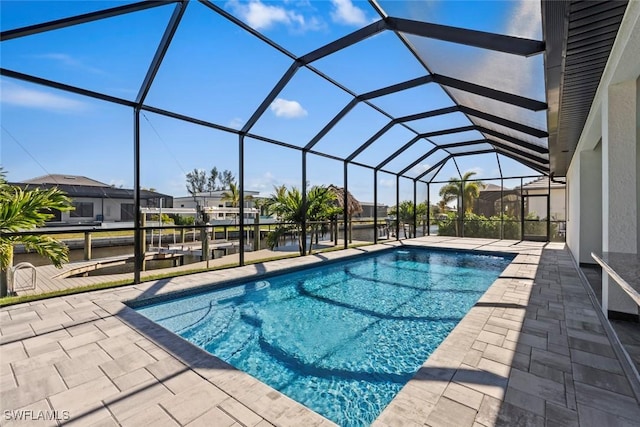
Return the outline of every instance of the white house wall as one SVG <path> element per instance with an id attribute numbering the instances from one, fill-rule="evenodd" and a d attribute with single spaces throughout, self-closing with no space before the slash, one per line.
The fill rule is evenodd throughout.
<path id="1" fill-rule="evenodd" d="M 589 262 L 585 256 L 592 251 L 610 251 L 637 254 L 640 243 L 638 233 L 640 203 L 638 193 L 640 189 L 640 155 L 638 151 L 640 115 L 638 106 L 640 102 L 638 83 L 640 72 L 640 1 L 630 1 L 628 6 L 580 139 L 568 170 L 568 208 L 567 243 L 575 258 L 583 262 Z M 613 283 L 609 288 L 609 310 L 638 314 L 638 307 Z M 594 230 L 601 231 L 599 240 L 594 234 Z M 602 145 L 596 148 L 600 140 Z M 602 221 L 598 227 L 598 218 Z"/>
<path id="2" fill-rule="evenodd" d="M 131 199 L 94 198 L 86 197 L 74 197 L 72 202 L 83 203 L 93 203 L 93 215 L 86 217 L 71 217 L 71 212 L 63 212 L 61 216 L 61 220 L 68 223 L 81 222 L 96 221 L 98 216 L 99 215 L 103 215 L 103 221 L 108 222 L 121 221 L 121 204 L 133 204 L 133 200 Z"/>

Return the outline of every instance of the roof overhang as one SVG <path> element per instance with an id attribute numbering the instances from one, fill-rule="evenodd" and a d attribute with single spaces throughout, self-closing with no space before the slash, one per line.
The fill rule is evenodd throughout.
<path id="1" fill-rule="evenodd" d="M 627 0 L 584 1 L 571 0 L 567 1 L 554 1 L 542 0 L 543 37 L 546 43 L 545 60 L 549 146 L 550 173 L 556 176 L 565 176 L 579 140 L 610 53 L 627 6 Z"/>

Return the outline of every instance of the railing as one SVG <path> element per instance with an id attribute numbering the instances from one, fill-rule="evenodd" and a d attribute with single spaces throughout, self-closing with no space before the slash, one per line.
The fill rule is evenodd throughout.
<path id="1" fill-rule="evenodd" d="M 632 254 L 613 252 L 605 252 L 601 255 L 592 252 L 591 256 L 602 268 L 605 273 L 612 278 L 629 297 L 640 307 L 640 256 L 637 254 Z M 609 296 L 608 280 L 604 280 L 602 288 L 602 309 L 605 315 L 608 316 Z"/>
<path id="2" fill-rule="evenodd" d="M 37 278 L 37 271 L 35 266 L 30 263 L 26 262 L 21 262 L 10 268 L 13 280 L 9 282 L 13 285 L 11 289 L 8 289 L 9 295 L 13 294 L 19 290 L 23 291 L 26 290 L 32 290 L 36 288 Z M 26 269 L 31 269 L 31 276 L 30 285 L 26 286 L 17 286 L 21 282 L 17 279 L 19 278 L 18 271 Z"/>

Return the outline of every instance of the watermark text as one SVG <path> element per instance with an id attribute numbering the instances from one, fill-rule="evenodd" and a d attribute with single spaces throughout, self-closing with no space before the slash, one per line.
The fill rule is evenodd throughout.
<path id="1" fill-rule="evenodd" d="M 3 419 L 6 421 L 14 420 L 23 421 L 62 421 L 70 419 L 70 412 L 66 410 L 3 410 Z"/>

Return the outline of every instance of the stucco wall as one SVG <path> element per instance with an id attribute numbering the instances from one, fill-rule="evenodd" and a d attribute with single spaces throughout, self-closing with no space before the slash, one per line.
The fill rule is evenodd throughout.
<path id="1" fill-rule="evenodd" d="M 601 144 L 598 144 L 596 150 L 588 150 L 580 153 L 580 217 L 580 251 L 579 262 L 591 264 L 596 263 L 591 256 L 591 252 L 600 252 L 602 247 L 602 206 L 603 202 L 601 189 L 602 181 L 602 155 Z"/>

